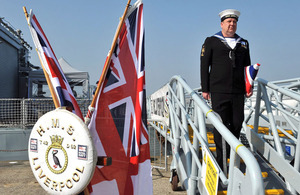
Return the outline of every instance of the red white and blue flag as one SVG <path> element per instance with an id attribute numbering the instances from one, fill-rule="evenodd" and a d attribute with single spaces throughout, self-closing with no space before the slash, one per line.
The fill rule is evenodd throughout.
<path id="1" fill-rule="evenodd" d="M 92 135 L 98 156 L 107 156 L 112 157 L 112 165 L 108 166 L 97 166 L 93 177 L 91 181 L 92 190 L 92 194 L 152 194 L 153 190 L 152 183 L 150 154 L 149 139 L 146 121 L 145 83 L 144 44 L 143 5 L 140 0 L 129 8 L 123 25 L 118 38 L 117 44 L 113 52 L 108 71 L 102 86 L 95 105 L 95 110 L 92 116 L 89 128 Z"/>
<path id="2" fill-rule="evenodd" d="M 245 69 L 245 80 L 246 92 L 248 95 L 251 91 L 253 87 L 254 81 L 257 75 L 260 65 L 261 64 L 255 63 L 257 64 L 246 66 Z"/>
<path id="3" fill-rule="evenodd" d="M 78 116 L 83 119 L 83 117 L 80 109 L 73 94 L 72 90 L 64 74 L 60 65 L 47 38 L 36 17 L 31 10 L 28 21 L 29 27 L 35 46 L 40 58 L 40 60 L 44 69 L 49 76 L 51 84 L 53 87 L 55 94 L 54 94 L 59 103 L 59 107 L 64 107 L 71 108 L 73 113 L 74 113 Z"/>

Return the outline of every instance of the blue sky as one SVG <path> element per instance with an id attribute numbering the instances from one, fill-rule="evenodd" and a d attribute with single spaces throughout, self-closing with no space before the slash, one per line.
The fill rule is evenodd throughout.
<path id="1" fill-rule="evenodd" d="M 205 38 L 220 30 L 220 20 L 217 14 L 222 10 L 231 8 L 240 10 L 241 14 L 238 24 L 237 34 L 249 41 L 252 64 L 261 62 L 261 68 L 258 77 L 271 81 L 299 77 L 300 69 L 300 47 L 299 25 L 300 13 L 300 1 L 294 0 L 285 1 L 273 0 L 237 0 L 233 1 L 169 0 L 144 0 L 145 51 L 146 63 L 146 84 L 149 95 L 168 82 L 173 75 L 181 75 L 193 89 L 200 86 L 200 50 Z M 31 8 L 36 15 L 53 48 L 57 58 L 63 57 L 75 68 L 89 72 L 91 84 L 94 84 L 100 77 L 105 59 L 110 47 L 120 18 L 125 8 L 127 0 L 111 0 L 107 1 L 99 0 L 80 1 L 76 0 L 33 0 L 29 1 L 11 0 L 0 0 L 0 17 L 4 17 L 14 28 L 22 30 L 23 37 L 30 45 L 34 46 L 25 18 L 22 7 L 26 6 L 28 13 Z M 40 65 L 36 51 L 32 50 L 30 62 L 36 65 Z"/>

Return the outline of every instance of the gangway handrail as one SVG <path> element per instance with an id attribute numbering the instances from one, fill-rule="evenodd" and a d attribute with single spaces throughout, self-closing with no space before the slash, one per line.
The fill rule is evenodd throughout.
<path id="1" fill-rule="evenodd" d="M 300 104 L 300 96 L 299 92 L 298 94 L 285 88 L 281 87 L 277 85 L 272 82 L 269 82 L 263 79 L 259 78 L 257 78 L 258 87 L 259 89 L 258 91 L 264 93 L 267 94 L 267 89 L 277 91 L 281 93 L 281 96 L 285 95 L 286 96 L 298 101 Z M 272 103 L 271 96 L 270 98 L 265 96 L 261 98 L 261 94 L 259 94 L 258 93 L 256 103 L 257 101 L 257 105 L 260 105 L 260 98 L 264 101 L 267 107 L 266 110 L 268 111 L 272 118 L 272 111 L 274 109 L 279 111 L 281 112 L 284 117 L 288 117 L 293 119 L 299 123 L 300 123 L 300 121 L 299 116 L 295 116 L 290 113 L 289 113 L 284 109 L 283 108 L 276 105 L 276 104 Z M 259 121 L 258 122 L 259 117 L 257 116 L 261 116 L 260 117 L 268 122 L 272 122 L 260 113 L 261 113 L 260 106 L 255 106 L 256 108 L 254 126 L 254 130 L 257 132 L 258 125 Z M 297 144 L 297 139 L 288 134 L 285 130 L 278 126 L 274 124 L 274 128 L 272 129 L 278 129 L 289 138 L 296 144 Z M 294 129 L 298 129 L 295 125 L 288 121 L 293 128 Z M 286 106 L 288 107 L 295 110 L 300 110 L 297 108 L 293 108 L 290 106 Z M 278 102 L 278 104 L 280 104 L 284 105 L 284 103 L 282 102 Z M 276 95 L 277 94 L 273 95 L 278 98 Z M 272 106 L 273 109 L 272 108 L 271 110 L 271 106 Z M 268 108 L 269 105 L 270 107 L 270 108 Z M 272 123 L 271 126 L 273 125 Z M 299 132 L 294 132 L 297 133 Z"/>
<path id="2" fill-rule="evenodd" d="M 231 151 L 229 169 L 229 178 L 228 180 L 229 184 L 227 190 L 228 194 L 232 194 L 234 189 L 233 188 L 233 183 L 242 181 L 235 181 L 235 178 L 233 178 L 233 169 L 235 165 L 236 157 L 235 159 L 237 153 L 243 160 L 247 167 L 247 174 L 250 178 L 252 186 L 252 194 L 264 194 L 263 181 L 260 168 L 255 158 L 251 152 L 234 136 L 211 110 L 211 109 L 207 104 L 195 91 L 190 88 L 187 84 L 181 77 L 176 75 L 172 77 L 168 85 L 169 87 L 169 94 L 170 98 L 168 98 L 169 102 L 171 124 L 172 128 L 178 128 L 178 122 L 173 120 L 179 120 L 178 114 L 183 121 L 183 125 L 179 129 L 184 129 L 183 133 L 189 146 L 188 149 L 190 149 L 191 144 L 186 137 L 187 129 L 186 125 L 188 121 L 188 115 L 186 112 L 176 113 L 176 109 L 178 112 L 178 106 L 184 106 L 185 97 L 184 92 L 185 89 L 185 94 L 190 95 L 195 103 L 194 107 L 196 111 L 201 111 L 201 114 L 206 116 L 217 130 L 231 147 Z M 190 187 L 188 190 L 188 194 L 193 194 L 196 190 L 190 188 L 195 188 L 196 184 L 192 184 L 193 180 L 196 175 L 193 171 L 193 167 L 187 172 L 191 171 L 190 183 L 191 183 Z M 199 139 L 199 135 L 200 134 L 195 134 L 194 138 L 197 137 L 198 139 L 196 141 L 202 144 L 208 145 L 208 143 L 203 143 L 203 141 L 208 139 Z M 192 158 L 192 162 L 196 161 L 197 162 L 193 165 L 197 165 L 200 172 L 201 171 L 199 166 L 200 162 L 199 158 Z M 196 149 L 194 148 L 191 152 L 193 157 L 195 156 Z M 176 91 L 180 94 L 177 94 L 173 89 L 172 85 L 175 85 Z M 175 139 L 175 143 L 179 144 L 178 137 Z M 204 120 L 199 117 L 193 120 Z M 202 136 L 204 135 L 200 132 L 204 130 L 198 129 L 198 130 Z M 177 101 L 172 105 L 173 100 Z M 176 119 L 171 119 L 176 115 Z M 198 121 L 201 123 L 202 121 Z M 177 145 L 177 149 L 179 148 Z"/>
<path id="3" fill-rule="evenodd" d="M 300 138 L 299 134 L 300 124 L 299 111 L 300 95 L 299 90 L 295 91 L 289 88 L 294 88 L 300 85 L 299 79 L 281 81 L 273 82 L 269 82 L 261 78 L 256 78 L 257 86 L 257 90 L 254 117 L 254 125 L 253 129 L 247 128 L 245 124 L 243 126 L 248 138 L 252 150 L 259 151 L 279 173 L 285 178 L 285 182 L 289 191 L 292 193 L 300 192 L 299 179 L 300 181 Z M 282 146 L 287 143 L 295 145 L 294 166 L 291 165 L 284 152 Z M 258 129 L 260 124 L 259 120 L 260 118 L 268 123 L 270 134 L 266 135 L 258 134 Z M 286 121 L 290 126 L 293 134 L 288 134 L 286 130 L 278 125 L 275 120 L 275 116 L 280 117 Z M 284 100 L 291 100 L 297 103 L 298 107 L 285 106 Z M 287 138 L 280 138 L 277 130 L 280 130 Z M 254 109 L 250 108 L 251 112 L 247 118 L 250 119 Z M 266 140 L 275 142 L 271 146 Z M 264 102 L 264 106 L 260 106 L 262 101 Z M 295 124 L 291 121 L 293 120 L 297 123 Z"/>
<path id="4" fill-rule="evenodd" d="M 268 81 L 261 78 L 257 78 L 256 80 L 257 82 L 262 84 L 270 88 L 280 92 L 298 101 L 300 101 L 300 97 L 299 94 L 295 94 L 295 93 L 288 90 L 275 84 L 271 82 L 268 82 Z"/>

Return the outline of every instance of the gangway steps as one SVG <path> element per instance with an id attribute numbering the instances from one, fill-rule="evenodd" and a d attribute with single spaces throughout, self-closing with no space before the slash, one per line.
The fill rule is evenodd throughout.
<path id="1" fill-rule="evenodd" d="M 261 134 L 269 135 L 270 133 L 270 131 L 268 127 L 258 127 L 258 133 Z M 208 132 L 207 135 L 208 143 L 210 144 L 214 144 L 214 136 L 212 132 Z M 278 131 L 278 135 L 281 137 L 286 137 L 286 135 L 279 130 L 276 131 Z M 294 136 L 292 130 L 285 130 L 286 132 L 292 136 Z M 253 129 L 253 126 L 251 125 L 247 125 L 252 129 Z M 191 141 L 193 137 L 194 136 L 191 136 Z M 272 136 L 272 133 L 271 134 Z"/>
<path id="2" fill-rule="evenodd" d="M 262 171 L 262 176 L 264 180 L 265 192 L 266 195 L 285 194 L 290 194 L 286 188 L 285 184 L 281 179 L 269 165 L 263 160 L 262 160 L 260 156 L 256 154 L 256 156 L 254 153 L 254 155 L 258 161 Z M 216 152 L 216 147 L 214 147 L 214 136 L 212 132 L 208 132 L 207 134 L 207 138 L 209 146 L 210 151 L 214 153 Z M 270 133 L 269 128 L 265 127 L 259 127 L 258 132 L 258 133 L 267 134 L 267 135 Z M 224 189 L 219 189 L 218 194 L 217 192 L 218 195 L 227 194 L 226 188 Z M 190 138 L 191 143 L 193 140 L 192 132 L 189 132 Z M 278 132 L 281 137 L 285 136 L 279 129 Z M 289 134 L 293 134 L 291 130 L 286 130 Z M 241 161 L 241 167 L 243 163 L 243 162 L 242 158 Z M 227 164 L 228 162 L 229 164 L 229 158 L 228 160 Z M 191 130 L 189 127 L 189 131 Z M 201 151 L 201 146 L 200 149 Z"/>
<path id="3" fill-rule="evenodd" d="M 270 133 L 270 129 L 268 127 L 264 127 L 260 126 L 258 128 L 258 133 L 261 134 L 269 135 Z M 278 129 L 277 128 L 278 134 L 280 137 L 284 137 L 287 136 L 283 133 Z M 293 130 L 285 130 L 286 132 L 292 136 L 294 136 L 293 132 L 291 131 Z M 248 125 L 248 128 L 249 126 L 252 130 L 254 127 L 253 125 Z"/>
<path id="4" fill-rule="evenodd" d="M 262 172 L 262 176 L 263 178 L 267 178 L 268 177 L 268 173 L 266 172 Z"/>
<path id="5" fill-rule="evenodd" d="M 265 191 L 265 195 L 280 195 L 284 194 L 284 190 L 280 189 L 268 189 L 266 190 Z M 218 190 L 217 195 L 227 195 L 227 191 L 219 191 Z"/>
<path id="6" fill-rule="evenodd" d="M 289 194 L 287 191 L 285 184 L 281 179 L 270 166 L 266 161 L 261 158 L 258 154 L 254 154 L 261 168 L 262 172 L 262 176 L 264 180 L 265 192 L 266 195 L 285 194 Z M 216 147 L 214 147 L 214 140 L 213 133 L 208 131 L 207 135 L 207 139 L 210 146 L 209 148 L 211 152 L 215 152 L 216 151 Z M 267 128 L 260 128 L 260 133 L 269 133 L 269 129 Z M 218 195 L 227 194 L 227 190 L 220 190 L 222 191 L 218 191 Z M 241 166 L 246 166 L 242 164 L 244 163 L 242 159 L 241 160 Z M 292 134 L 292 131 L 287 130 L 288 133 Z M 279 135 L 285 135 L 279 131 Z M 227 161 L 228 165 L 229 163 L 229 158 Z"/>
<path id="7" fill-rule="evenodd" d="M 284 190 L 282 189 L 265 189 L 265 195 L 279 195 L 284 194 Z M 225 190 L 221 190 L 216 194 L 221 195 L 227 195 L 227 191 Z M 268 175 L 268 172 L 263 172 L 261 173 L 264 180 L 268 177 L 269 173 Z"/>

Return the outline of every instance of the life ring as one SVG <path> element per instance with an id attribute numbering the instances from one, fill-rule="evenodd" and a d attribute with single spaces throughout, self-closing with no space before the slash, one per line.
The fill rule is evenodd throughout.
<path id="1" fill-rule="evenodd" d="M 35 177 L 44 190 L 51 194 L 77 194 L 84 190 L 90 181 L 93 175 L 96 166 L 97 156 L 91 136 L 87 127 L 79 117 L 71 112 L 61 108 L 59 108 L 45 114 L 37 121 L 32 130 L 30 136 L 28 150 L 30 166 Z"/>

